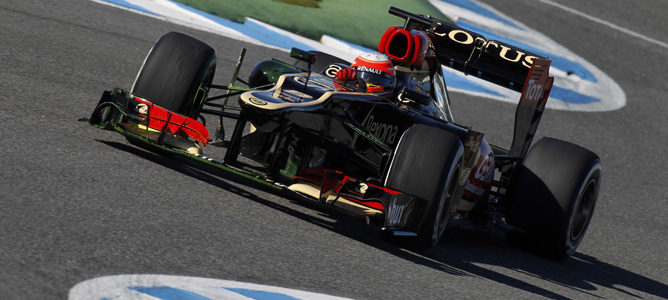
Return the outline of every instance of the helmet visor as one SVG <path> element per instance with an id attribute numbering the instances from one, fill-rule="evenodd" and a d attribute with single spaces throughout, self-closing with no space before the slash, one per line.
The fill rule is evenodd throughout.
<path id="1" fill-rule="evenodd" d="M 373 92 L 371 93 L 380 92 L 385 92 L 393 90 L 395 83 L 395 76 L 384 72 L 380 72 L 380 75 L 372 72 L 362 71 L 357 70 L 357 77 L 363 79 L 366 84 L 367 88 L 367 92 Z"/>

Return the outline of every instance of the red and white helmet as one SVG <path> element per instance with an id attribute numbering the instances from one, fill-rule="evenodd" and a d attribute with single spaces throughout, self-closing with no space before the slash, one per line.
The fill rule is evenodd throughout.
<path id="1" fill-rule="evenodd" d="M 375 93 L 393 91 L 396 81 L 395 70 L 393 65 L 387 55 L 376 52 L 368 52 L 357 57 L 351 65 L 351 68 L 356 69 L 357 78 L 363 79 L 366 84 L 368 93 L 369 92 Z"/>

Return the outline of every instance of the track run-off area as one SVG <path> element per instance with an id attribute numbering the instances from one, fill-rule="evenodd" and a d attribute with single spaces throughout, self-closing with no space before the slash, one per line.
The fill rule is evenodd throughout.
<path id="1" fill-rule="evenodd" d="M 618 84 L 598 68 L 548 37 L 515 20 L 490 6 L 474 0 L 429 0 L 431 4 L 449 18 L 457 25 L 465 29 L 482 34 L 487 40 L 495 40 L 510 44 L 551 59 L 552 63 L 551 73 L 555 81 L 547 107 L 555 109 L 579 111 L 604 111 L 618 109 L 626 104 L 626 96 Z M 318 40 L 312 40 L 249 17 L 242 23 L 234 22 L 171 0 L 91 0 L 155 18 L 207 31 L 236 39 L 286 51 L 294 47 L 306 50 L 314 50 L 326 52 L 350 61 L 360 54 L 371 50 L 325 34 Z M 520 94 L 480 79 L 446 68 L 444 75 L 449 85 L 450 90 L 507 102 L 516 103 Z M 506 59 L 521 59 L 522 55 Z"/>
<path id="2" fill-rule="evenodd" d="M 618 85 L 625 98 L 625 106 L 593 112 L 547 109 L 537 135 L 555 137 L 581 145 L 599 154 L 603 167 L 603 182 L 597 208 L 586 236 L 574 257 L 556 263 L 509 246 L 500 232 L 485 233 L 454 230 L 436 247 L 420 254 L 387 242 L 361 222 L 305 203 L 285 199 L 241 182 L 229 175 L 207 172 L 133 146 L 116 133 L 100 131 L 75 120 L 90 114 L 104 89 L 130 87 L 145 56 L 157 38 L 168 31 L 184 32 L 210 44 L 219 57 L 215 82 L 228 83 L 241 47 L 248 49 L 241 73 L 245 78 L 255 63 L 272 57 L 292 61 L 283 50 L 233 38 L 87 0 L 40 1 L 32 0 L 8 0 L 0 2 L 0 115 L 2 144 L 0 194 L 0 299 L 110 299 L 136 296 L 145 299 L 202 299 L 224 297 L 240 299 L 277 299 L 342 297 L 360 299 L 526 298 L 627 299 L 668 297 L 667 227 L 668 169 L 664 150 L 668 136 L 668 87 L 664 74 L 668 66 L 668 39 L 667 2 L 650 0 L 639 3 L 618 0 L 484 1 L 483 6 L 546 37 L 598 69 Z M 511 143 L 515 104 L 460 90 L 451 94 L 456 121 L 483 132 L 491 143 L 506 146 Z M 204 150 L 214 158 L 219 148 Z"/>

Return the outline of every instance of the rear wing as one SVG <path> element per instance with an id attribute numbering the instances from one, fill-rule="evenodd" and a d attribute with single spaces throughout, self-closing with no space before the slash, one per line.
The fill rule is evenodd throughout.
<path id="1" fill-rule="evenodd" d="M 427 16 L 418 15 L 395 7 L 390 7 L 389 13 L 406 19 L 404 28 L 409 31 L 414 29 L 426 32 L 431 36 L 438 61 L 443 65 L 480 78 L 518 92 L 523 92 L 525 80 L 534 61 L 543 57 L 525 50 L 517 48 L 499 41 L 487 40 L 484 36 L 444 21 Z"/>
<path id="2" fill-rule="evenodd" d="M 428 33 L 434 45 L 436 58 L 440 64 L 475 76 L 496 84 L 522 93 L 516 110 L 513 140 L 511 147 L 507 154 L 499 155 L 499 158 L 510 162 L 524 159 L 532 142 L 550 93 L 554 78 L 549 76 L 549 69 L 551 61 L 528 51 L 517 48 L 498 41 L 488 40 L 482 35 L 462 28 L 450 23 L 427 16 L 418 15 L 392 6 L 388 13 L 404 18 L 405 22 L 403 29 L 407 31 L 418 30 Z M 390 45 L 386 50 L 401 54 L 405 51 L 411 51 L 410 46 L 404 48 L 401 38 L 394 41 L 386 41 Z"/>

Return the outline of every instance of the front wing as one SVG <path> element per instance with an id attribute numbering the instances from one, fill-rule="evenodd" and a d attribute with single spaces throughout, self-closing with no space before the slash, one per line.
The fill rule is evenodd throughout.
<path id="1" fill-rule="evenodd" d="M 209 136 L 205 126 L 195 120 L 169 111 L 144 99 L 137 97 L 121 89 L 105 91 L 90 117 L 79 119 L 97 128 L 116 131 L 124 136 L 135 145 L 160 153 L 184 157 L 195 166 L 206 166 L 232 175 L 287 197 L 312 200 L 320 203 L 324 206 L 334 208 L 354 216 L 362 217 L 368 222 L 393 235 L 402 236 L 416 236 L 426 207 L 426 201 L 404 193 L 348 176 L 336 170 L 327 169 L 319 170 L 319 176 L 312 176 L 307 180 L 298 177 L 288 185 L 273 180 L 264 173 L 237 163 L 229 163 L 211 158 L 201 154 L 201 146 L 208 144 Z"/>

